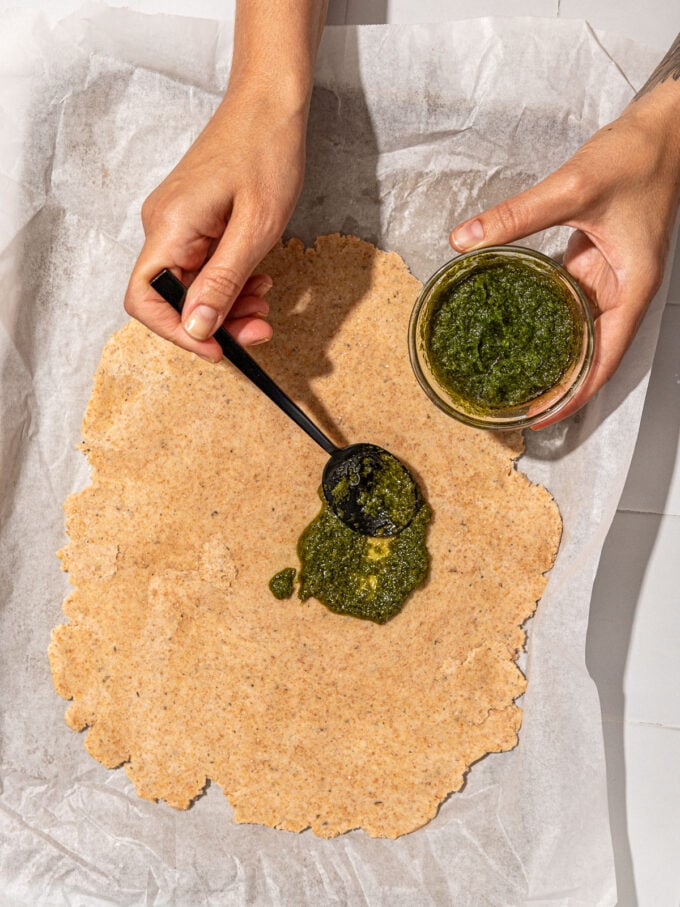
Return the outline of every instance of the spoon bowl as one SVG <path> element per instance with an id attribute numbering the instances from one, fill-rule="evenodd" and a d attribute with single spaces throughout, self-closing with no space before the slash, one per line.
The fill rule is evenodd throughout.
<path id="1" fill-rule="evenodd" d="M 408 526 L 422 504 L 422 498 L 417 484 L 405 465 L 384 448 L 368 443 L 356 443 L 343 448 L 336 448 L 323 470 L 322 486 L 325 499 L 335 514 L 353 531 L 369 536 L 380 537 L 396 535 Z"/>

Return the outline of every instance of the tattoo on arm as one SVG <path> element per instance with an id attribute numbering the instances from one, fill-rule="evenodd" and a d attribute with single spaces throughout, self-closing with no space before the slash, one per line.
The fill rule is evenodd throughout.
<path id="1" fill-rule="evenodd" d="M 658 84 L 666 81 L 669 77 L 676 81 L 680 78 L 680 33 L 676 38 L 672 46 L 656 68 L 648 80 L 636 95 L 634 101 L 653 89 Z"/>

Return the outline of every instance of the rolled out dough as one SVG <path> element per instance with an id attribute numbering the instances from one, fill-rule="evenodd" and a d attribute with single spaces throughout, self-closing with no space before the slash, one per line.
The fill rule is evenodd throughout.
<path id="1" fill-rule="evenodd" d="M 83 448 L 92 466 L 92 483 L 65 503 L 69 542 L 60 554 L 75 589 L 63 605 L 68 622 L 54 629 L 49 653 L 56 690 L 71 702 L 65 718 L 74 730 L 89 728 L 85 742 L 88 753 L 110 768 L 123 764 L 139 795 L 186 809 L 210 778 L 222 787 L 237 820 L 332 837 L 357 826 L 374 836 L 397 837 L 431 820 L 445 796 L 461 787 L 467 767 L 485 754 L 514 747 L 522 713 L 514 701 L 526 687 L 515 660 L 526 638 L 522 626 L 541 595 L 559 543 L 562 522 L 553 499 L 513 467 L 523 448 L 520 434 L 496 435 L 465 428 L 430 405 L 411 372 L 406 349 L 407 323 L 420 286 L 401 260 L 351 236 L 321 236 L 310 250 L 295 239 L 275 249 L 262 266 L 275 279 L 270 298 L 275 339 L 254 353 L 267 370 L 340 443 L 369 440 L 390 449 L 413 469 L 435 513 L 428 536 L 430 578 L 385 626 L 333 614 L 316 601 L 274 600 L 266 583 L 277 570 L 296 563 L 295 546 L 300 531 L 316 513 L 324 453 L 226 362 L 212 367 L 131 322 L 111 338 L 103 352 L 83 426 Z"/>

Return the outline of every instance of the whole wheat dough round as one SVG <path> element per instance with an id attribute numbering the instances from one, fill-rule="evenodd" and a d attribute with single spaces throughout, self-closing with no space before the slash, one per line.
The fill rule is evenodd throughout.
<path id="1" fill-rule="evenodd" d="M 274 249 L 262 267 L 275 279 L 270 299 L 275 339 L 255 352 L 262 364 L 339 443 L 371 440 L 403 458 L 416 475 L 435 514 L 429 531 L 430 577 L 386 626 L 332 613 L 317 601 L 275 600 L 266 585 L 277 569 L 296 564 L 296 538 L 320 507 L 317 492 L 326 455 L 227 362 L 212 367 L 131 322 L 113 336 L 104 349 L 83 426 L 83 448 L 93 468 L 91 485 L 66 501 L 68 544 L 60 554 L 75 589 L 63 605 L 69 622 L 54 629 L 50 656 L 56 691 L 73 701 L 65 716 L 72 729 L 90 728 L 84 745 L 108 768 L 123 764 L 139 795 L 186 809 L 210 779 L 222 786 L 238 820 L 332 836 L 360 826 L 371 835 L 396 837 L 427 823 L 447 794 L 460 788 L 468 766 L 486 753 L 514 747 L 521 714 L 514 701 L 526 685 L 514 661 L 526 638 L 522 626 L 541 595 L 560 540 L 561 522 L 552 497 L 513 468 L 522 448 L 521 436 L 479 432 L 456 423 L 427 402 L 411 371 L 405 347 L 409 314 L 420 287 L 401 259 L 350 236 L 322 236 L 310 250 L 295 240 Z"/>

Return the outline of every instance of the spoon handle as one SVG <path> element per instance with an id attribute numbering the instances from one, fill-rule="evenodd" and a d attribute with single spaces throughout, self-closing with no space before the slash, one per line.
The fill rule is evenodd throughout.
<path id="1" fill-rule="evenodd" d="M 220 327 L 213 335 L 221 347 L 225 357 L 235 366 L 318 444 L 330 455 L 337 450 L 336 446 L 286 394 L 247 352 L 234 339 L 224 328 Z M 150 281 L 152 288 L 179 313 L 181 313 L 187 289 L 177 277 L 168 269 L 164 269 Z"/>

